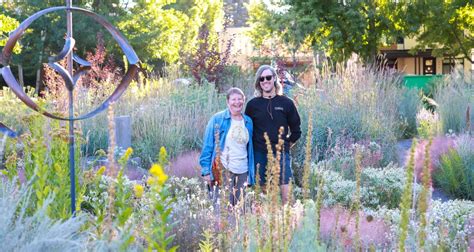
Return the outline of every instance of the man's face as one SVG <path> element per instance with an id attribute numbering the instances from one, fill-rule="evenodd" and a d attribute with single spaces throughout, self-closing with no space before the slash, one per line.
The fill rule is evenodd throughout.
<path id="1" fill-rule="evenodd" d="M 272 92 L 275 87 L 274 86 L 274 77 L 271 71 L 267 69 L 262 72 L 262 73 L 259 80 L 260 82 L 260 86 L 262 89 L 264 93 L 268 93 Z"/>

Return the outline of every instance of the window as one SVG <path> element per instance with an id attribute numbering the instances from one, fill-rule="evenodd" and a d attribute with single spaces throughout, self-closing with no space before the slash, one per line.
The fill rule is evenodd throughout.
<path id="1" fill-rule="evenodd" d="M 449 74 L 452 72 L 456 65 L 460 66 L 464 66 L 464 62 L 463 58 L 444 58 L 442 62 L 442 74 Z"/>
<path id="2" fill-rule="evenodd" d="M 396 43 L 399 44 L 404 44 L 404 38 L 402 37 L 397 37 L 396 39 Z"/>
<path id="3" fill-rule="evenodd" d="M 436 74 L 436 58 L 423 58 L 423 74 L 426 75 L 431 75 Z"/>

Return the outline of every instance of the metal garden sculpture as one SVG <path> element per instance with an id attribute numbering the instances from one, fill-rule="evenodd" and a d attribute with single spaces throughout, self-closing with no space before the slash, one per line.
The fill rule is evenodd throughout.
<path id="1" fill-rule="evenodd" d="M 138 70 L 139 59 L 135 52 L 123 35 L 111 24 L 104 18 L 90 11 L 72 6 L 72 0 L 65 0 L 66 6 L 51 7 L 40 11 L 32 15 L 22 22 L 18 28 L 11 33 L 2 52 L 1 59 L 4 67 L 0 69 L 3 77 L 7 84 L 20 100 L 24 102 L 30 108 L 48 117 L 69 122 L 69 169 L 71 185 L 70 187 L 71 201 L 71 209 L 73 216 L 75 213 L 75 163 L 74 156 L 75 148 L 74 125 L 74 121 L 90 118 L 104 110 L 121 96 L 131 82 Z M 66 11 L 67 33 L 64 46 L 58 55 L 49 57 L 48 65 L 56 71 L 64 80 L 69 96 L 69 117 L 63 117 L 55 115 L 39 107 L 24 91 L 14 76 L 9 65 L 13 49 L 17 42 L 22 36 L 27 28 L 36 20 L 40 17 L 46 14 L 59 11 Z M 73 50 L 75 43 L 73 36 L 73 31 L 72 12 L 76 12 L 90 17 L 106 29 L 120 46 L 128 61 L 129 65 L 128 70 L 112 94 L 98 107 L 92 111 L 74 118 L 74 97 L 73 93 L 75 86 L 81 75 L 91 68 L 91 64 L 74 54 Z M 0 128 L 4 134 L 8 134 L 12 137 L 17 136 L 14 132 L 1 123 Z M 67 65 L 67 69 L 58 64 L 57 62 L 66 58 Z M 80 65 L 77 71 L 73 72 L 73 61 Z"/>

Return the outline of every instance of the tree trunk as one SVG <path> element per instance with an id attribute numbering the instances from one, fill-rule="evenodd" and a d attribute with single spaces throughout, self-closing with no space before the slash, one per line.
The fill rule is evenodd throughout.
<path id="1" fill-rule="evenodd" d="M 368 53 L 367 57 L 366 62 L 370 64 L 375 62 L 375 60 L 377 53 L 377 49 L 378 35 L 376 29 L 376 22 L 375 18 L 376 12 L 376 7 L 374 2 L 370 1 L 368 1 L 369 6 L 368 13 L 369 17 L 368 36 Z"/>
<path id="2" fill-rule="evenodd" d="M 318 68 L 320 64 L 319 53 L 320 52 L 313 47 L 312 49 L 313 55 L 313 64 L 314 76 L 315 84 L 317 84 L 318 78 L 319 68 Z"/>
<path id="3" fill-rule="evenodd" d="M 36 77 L 36 82 L 35 91 L 36 95 L 39 95 L 39 91 L 41 86 L 41 68 L 37 70 Z"/>
<path id="4" fill-rule="evenodd" d="M 19 85 L 20 83 L 21 87 L 24 87 L 24 83 L 23 68 L 21 64 L 19 64 L 18 67 Z"/>
<path id="5" fill-rule="evenodd" d="M 296 72 L 296 62 L 297 64 L 296 54 L 297 50 L 295 49 L 293 49 L 292 52 L 293 70 L 291 75 L 292 75 L 293 80 L 295 83 L 295 84 L 297 83 Z"/>

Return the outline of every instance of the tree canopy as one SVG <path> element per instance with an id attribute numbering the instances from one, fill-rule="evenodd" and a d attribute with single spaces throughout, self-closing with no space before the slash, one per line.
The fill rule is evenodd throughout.
<path id="1" fill-rule="evenodd" d="M 455 56 L 461 55 L 472 63 L 474 63 L 471 55 L 471 51 L 474 47 L 474 6 L 472 1 L 460 0 L 447 1 L 441 0 L 423 0 L 410 2 L 408 6 L 401 6 L 405 19 L 410 21 L 404 24 L 407 28 L 407 36 L 411 36 L 415 37 L 418 43 L 417 49 L 432 48 L 434 56 L 442 56 L 446 55 Z"/>
<path id="2" fill-rule="evenodd" d="M 457 56 L 461 55 L 471 61 L 471 51 L 474 46 L 474 9 L 471 1 L 463 0 L 444 1 L 446 0 L 399 1 L 379 0 L 337 1 L 315 0 L 274 0 L 266 1 L 252 0 L 248 6 L 249 16 L 248 23 L 252 29 L 249 33 L 255 46 L 261 46 L 267 38 L 277 39 L 291 50 L 297 49 L 308 42 L 314 50 L 319 50 L 324 52 L 335 61 L 344 61 L 353 53 L 360 55 L 367 63 L 374 60 L 380 46 L 391 44 L 399 37 L 416 37 L 418 42 L 416 49 L 424 49 L 431 48 L 436 56 L 447 55 Z"/>
<path id="3" fill-rule="evenodd" d="M 117 0 L 79 0 L 72 3 L 75 6 L 91 10 L 103 16 L 125 34 L 130 43 L 136 51 L 146 69 L 150 71 L 165 64 L 186 62 L 182 55 L 188 55 L 197 49 L 197 40 L 199 28 L 205 24 L 212 34 L 212 38 L 217 39 L 217 33 L 223 23 L 223 0 L 135 0 L 131 1 Z M 25 75 L 34 75 L 48 57 L 57 53 L 63 47 L 66 30 L 65 12 L 54 12 L 40 18 L 33 23 L 20 41 L 23 51 L 13 58 L 13 64 L 24 64 Z M 74 52 L 83 58 L 96 47 L 96 41 L 97 33 L 102 33 L 106 42 L 105 46 L 109 55 L 114 55 L 117 61 L 122 61 L 122 53 L 117 44 L 113 42 L 107 31 L 89 17 L 73 13 L 73 34 L 76 41 Z M 51 7 L 65 5 L 63 0 L 29 0 L 25 1 L 3 1 L 0 8 L 4 17 L 22 21 L 37 11 Z M 18 23 L 11 24 L 7 27 L 16 27 Z M 1 39 L 5 37 L 4 32 Z"/>
<path id="4" fill-rule="evenodd" d="M 8 38 L 9 32 L 13 31 L 19 24 L 19 22 L 15 19 L 7 16 L 3 14 L 0 14 L 0 47 L 4 47 L 6 43 Z M 13 53 L 20 53 L 21 49 L 20 45 L 16 45 L 14 49 Z"/>

